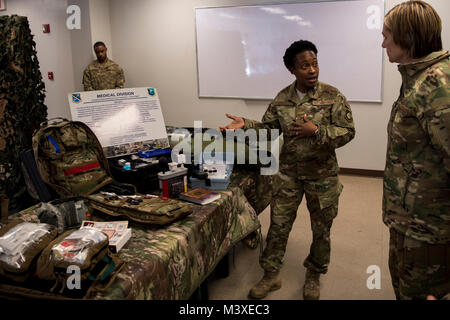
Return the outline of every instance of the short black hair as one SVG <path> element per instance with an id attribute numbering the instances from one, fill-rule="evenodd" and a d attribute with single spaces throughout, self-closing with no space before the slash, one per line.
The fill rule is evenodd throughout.
<path id="1" fill-rule="evenodd" d="M 104 46 L 106 49 L 106 45 L 101 41 L 99 41 L 95 43 L 93 47 L 94 47 L 94 49 L 99 46 Z"/>
<path id="2" fill-rule="evenodd" d="M 304 51 L 312 51 L 317 55 L 318 50 L 317 49 L 315 45 L 311 42 L 306 40 L 301 40 L 293 42 L 286 50 L 283 59 L 284 63 L 287 69 L 290 70 L 294 67 L 294 63 L 296 55 Z"/>

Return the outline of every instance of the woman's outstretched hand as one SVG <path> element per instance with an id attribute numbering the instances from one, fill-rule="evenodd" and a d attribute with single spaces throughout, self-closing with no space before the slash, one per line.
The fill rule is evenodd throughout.
<path id="1" fill-rule="evenodd" d="M 234 120 L 225 126 L 220 126 L 219 129 L 220 131 L 233 130 L 241 129 L 243 128 L 245 123 L 243 118 L 241 117 L 236 116 L 228 114 L 225 115 L 228 117 L 228 118 Z"/>

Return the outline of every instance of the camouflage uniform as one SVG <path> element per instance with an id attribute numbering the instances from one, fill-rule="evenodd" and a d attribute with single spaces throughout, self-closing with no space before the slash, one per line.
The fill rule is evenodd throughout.
<path id="1" fill-rule="evenodd" d="M 84 91 L 102 90 L 119 88 L 123 88 L 125 80 L 124 75 L 123 69 L 116 63 L 110 59 L 106 58 L 105 62 L 101 63 L 96 60 L 89 64 L 85 70 L 83 76 Z"/>
<path id="2" fill-rule="evenodd" d="M 398 66 L 403 80 L 400 96 L 393 106 L 388 127 L 388 143 L 384 178 L 383 201 L 383 221 L 391 230 L 389 263 L 392 281 L 397 298 L 405 299 L 412 298 L 425 298 L 427 294 L 434 294 L 438 299 L 450 291 L 450 148 L 449 138 L 450 134 L 449 53 L 444 51 L 433 52 L 417 63 Z"/>
<path id="3" fill-rule="evenodd" d="M 338 210 L 338 199 L 343 187 L 337 176 L 339 170 L 334 149 L 347 144 L 354 137 L 355 132 L 351 110 L 344 96 L 335 87 L 319 82 L 300 100 L 296 90 L 296 80 L 291 85 L 282 90 L 270 104 L 261 122 L 245 119 L 245 128 L 266 129 L 279 128 L 284 134 L 284 141 L 280 156 L 280 165 L 279 172 L 273 179 L 273 196 L 271 202 L 271 222 L 267 237 L 266 247 L 260 259 L 260 264 L 265 271 L 274 272 L 281 269 L 289 234 L 296 216 L 298 208 L 305 194 L 308 209 L 310 213 L 313 239 L 309 255 L 304 262 L 304 266 L 320 273 L 326 273 L 330 258 L 330 231 L 333 220 Z M 314 137 L 299 138 L 288 134 L 288 126 L 295 120 L 302 121 L 304 113 L 319 128 L 318 133 Z"/>

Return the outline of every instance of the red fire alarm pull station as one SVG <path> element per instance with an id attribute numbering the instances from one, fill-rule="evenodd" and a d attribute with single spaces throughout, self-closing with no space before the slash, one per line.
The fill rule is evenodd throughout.
<path id="1" fill-rule="evenodd" d="M 50 80 L 54 80 L 54 77 L 53 72 L 48 72 L 48 79 Z"/>
<path id="2" fill-rule="evenodd" d="M 50 25 L 48 24 L 43 24 L 43 33 L 50 33 Z"/>

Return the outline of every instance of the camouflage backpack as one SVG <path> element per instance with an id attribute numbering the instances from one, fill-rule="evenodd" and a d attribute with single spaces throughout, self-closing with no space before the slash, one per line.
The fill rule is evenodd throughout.
<path id="1" fill-rule="evenodd" d="M 88 195 L 108 184 L 113 182 L 107 161 L 100 143 L 91 129 L 84 123 L 77 121 L 72 121 L 62 118 L 54 118 L 40 124 L 40 128 L 34 132 L 32 141 L 35 160 L 40 175 L 43 181 L 53 188 L 60 196 L 83 196 Z"/>

